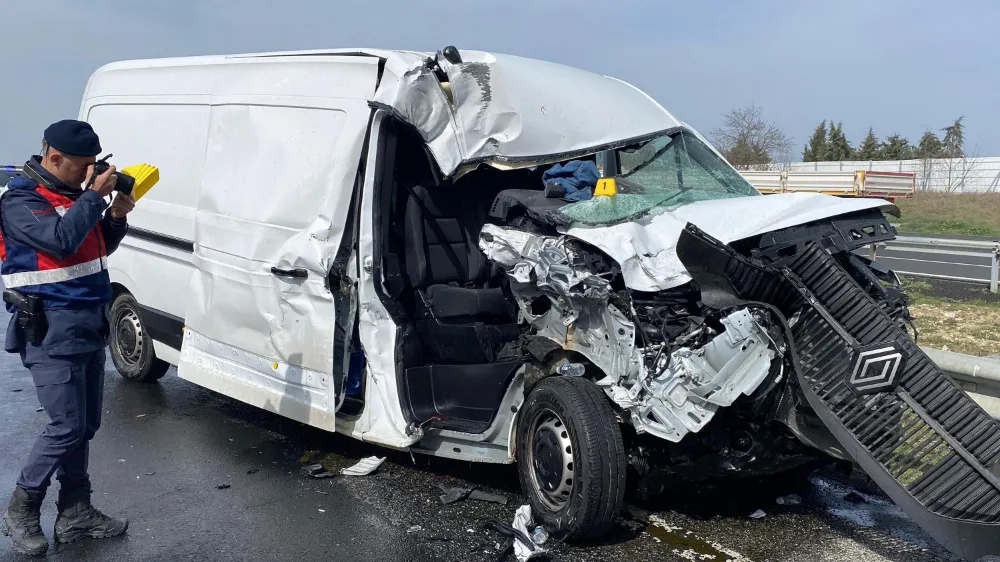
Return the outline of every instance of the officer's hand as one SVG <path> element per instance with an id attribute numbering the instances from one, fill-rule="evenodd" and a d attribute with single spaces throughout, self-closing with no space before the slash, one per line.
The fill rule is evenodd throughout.
<path id="1" fill-rule="evenodd" d="M 135 201 L 131 196 L 124 193 L 118 193 L 115 197 L 110 207 L 110 213 L 113 218 L 119 219 L 123 217 L 135 208 Z"/>
<path id="2" fill-rule="evenodd" d="M 116 168 L 114 165 L 110 165 L 109 169 L 104 173 L 96 177 L 95 180 L 89 189 L 94 190 L 103 198 L 112 194 L 117 181 Z M 88 179 L 94 174 L 94 165 L 88 166 L 87 175 Z"/>

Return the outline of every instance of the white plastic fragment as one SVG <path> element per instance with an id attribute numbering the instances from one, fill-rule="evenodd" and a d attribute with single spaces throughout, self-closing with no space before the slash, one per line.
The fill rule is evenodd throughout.
<path id="1" fill-rule="evenodd" d="M 534 522 L 530 505 L 523 505 L 517 509 L 512 526 L 515 530 L 519 531 L 526 537 L 532 537 L 532 532 L 528 530 L 534 528 Z M 527 544 L 519 538 L 515 538 L 514 543 L 514 552 L 519 562 L 524 562 L 544 554 L 546 550 L 532 542 Z"/>
<path id="2" fill-rule="evenodd" d="M 762 510 L 759 509 L 749 516 L 753 519 L 758 519 L 762 518 L 766 516 L 766 513 Z"/>
<path id="3" fill-rule="evenodd" d="M 341 473 L 346 476 L 365 476 L 374 472 L 386 459 L 386 457 L 377 457 L 373 456 L 361 460 L 353 466 L 343 469 L 342 469 Z"/>

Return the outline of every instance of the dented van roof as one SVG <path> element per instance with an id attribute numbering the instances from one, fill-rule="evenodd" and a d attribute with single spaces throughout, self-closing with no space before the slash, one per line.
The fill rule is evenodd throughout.
<path id="1" fill-rule="evenodd" d="M 361 56 L 384 60 L 384 69 L 376 88 L 366 97 L 373 105 L 387 109 L 420 132 L 444 175 L 450 176 L 462 167 L 486 163 L 503 168 L 549 163 L 590 154 L 600 150 L 634 144 L 683 125 L 651 97 L 622 80 L 560 64 L 516 56 L 460 49 L 461 62 L 451 62 L 435 53 L 365 49 L 331 49 L 139 60 L 112 63 L 99 69 L 94 75 L 125 70 L 238 63 L 253 59 L 283 59 Z M 428 61 L 434 61 L 447 78 L 445 83 Z"/>

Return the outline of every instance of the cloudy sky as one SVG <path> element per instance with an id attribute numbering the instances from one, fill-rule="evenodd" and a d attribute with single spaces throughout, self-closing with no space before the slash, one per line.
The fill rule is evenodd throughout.
<path id="1" fill-rule="evenodd" d="M 1000 156 L 1000 2 L 903 0 L 695 0 L 531 1 L 421 0 L 87 0 L 1 0 L 0 67 L 4 68 L 4 85 L 0 92 L 0 162 L 20 163 L 37 148 L 42 130 L 51 121 L 76 116 L 87 77 L 101 64 L 121 59 L 334 47 L 366 47 L 435 50 L 447 45 L 548 59 L 615 76 L 639 86 L 682 119 L 708 135 L 728 109 L 755 103 L 794 140 L 796 157 L 815 125 L 822 119 L 842 120 L 849 139 L 856 146 L 871 125 L 881 139 L 895 131 L 916 141 L 927 128 L 938 130 L 964 114 L 968 141 L 982 155 Z"/>

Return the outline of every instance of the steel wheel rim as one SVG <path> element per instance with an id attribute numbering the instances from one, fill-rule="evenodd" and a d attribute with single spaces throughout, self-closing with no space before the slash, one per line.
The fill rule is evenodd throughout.
<path id="1" fill-rule="evenodd" d="M 142 326 L 138 314 L 130 308 L 125 308 L 117 314 L 114 324 L 116 349 L 121 360 L 129 366 L 138 365 L 144 349 Z"/>
<path id="2" fill-rule="evenodd" d="M 529 468 L 534 489 L 539 490 L 539 498 L 545 506 L 553 511 L 560 511 L 568 502 L 571 496 L 574 484 L 573 446 L 566 425 L 557 413 L 546 408 L 535 416 L 529 432 L 528 459 Z"/>

